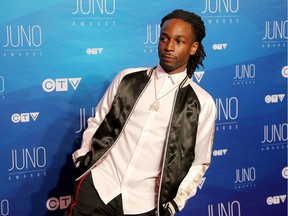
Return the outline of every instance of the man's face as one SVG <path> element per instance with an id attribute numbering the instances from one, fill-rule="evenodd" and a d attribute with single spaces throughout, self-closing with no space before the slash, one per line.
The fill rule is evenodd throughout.
<path id="1" fill-rule="evenodd" d="M 158 53 L 160 61 L 160 64 L 165 71 L 170 74 L 173 74 L 181 72 L 185 70 L 187 65 L 188 60 L 190 55 L 194 55 L 198 48 L 199 44 L 198 42 L 193 42 L 195 37 L 192 32 L 192 28 L 190 24 L 180 19 L 170 19 L 165 21 L 162 27 L 161 32 L 160 38 L 158 46 Z"/>

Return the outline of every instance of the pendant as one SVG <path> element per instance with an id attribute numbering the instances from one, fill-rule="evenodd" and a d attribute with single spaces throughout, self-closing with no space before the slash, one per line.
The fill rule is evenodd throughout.
<path id="1" fill-rule="evenodd" d="M 159 110 L 160 102 L 158 101 L 153 101 L 153 102 L 150 106 L 149 110 L 152 111 L 158 112 L 157 111 Z"/>

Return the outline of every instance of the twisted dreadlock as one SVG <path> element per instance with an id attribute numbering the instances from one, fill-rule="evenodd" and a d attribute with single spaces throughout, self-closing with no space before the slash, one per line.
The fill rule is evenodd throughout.
<path id="1" fill-rule="evenodd" d="M 190 12 L 178 9 L 179 10 L 175 10 L 169 14 L 162 18 L 160 25 L 161 29 L 165 21 L 174 18 L 180 19 L 188 23 L 192 26 L 192 31 L 195 37 L 195 41 L 199 42 L 199 46 L 195 54 L 190 56 L 190 57 L 187 64 L 187 75 L 191 78 L 194 73 L 194 72 L 199 66 L 200 65 L 204 68 L 203 61 L 206 56 L 206 54 L 203 46 L 201 42 L 203 38 L 204 38 L 206 34 L 204 22 L 202 21 L 201 17 L 192 12 Z"/>

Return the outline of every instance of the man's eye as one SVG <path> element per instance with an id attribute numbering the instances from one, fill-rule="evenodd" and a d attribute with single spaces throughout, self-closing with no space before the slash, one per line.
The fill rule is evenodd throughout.
<path id="1" fill-rule="evenodd" d="M 162 42 L 167 41 L 169 40 L 166 38 L 160 38 L 160 41 L 164 41 Z"/>
<path id="2" fill-rule="evenodd" d="M 177 42 L 176 40 L 177 44 L 183 44 L 185 42 L 181 40 L 177 40 Z"/>

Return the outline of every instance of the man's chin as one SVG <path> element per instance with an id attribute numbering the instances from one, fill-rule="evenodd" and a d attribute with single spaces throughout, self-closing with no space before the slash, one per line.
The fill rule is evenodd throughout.
<path id="1" fill-rule="evenodd" d="M 168 73 L 176 69 L 175 68 L 175 67 L 171 65 L 163 64 L 160 63 L 161 67 L 165 70 L 164 71 Z"/>

